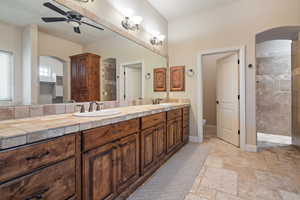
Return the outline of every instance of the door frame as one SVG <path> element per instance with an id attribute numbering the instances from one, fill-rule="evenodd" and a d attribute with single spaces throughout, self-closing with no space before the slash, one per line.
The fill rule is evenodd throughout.
<path id="1" fill-rule="evenodd" d="M 145 66 L 144 61 L 135 61 L 133 62 L 121 63 L 120 66 L 120 77 L 119 75 L 121 81 L 119 81 L 119 86 L 120 100 L 122 101 L 126 100 L 124 98 L 125 90 L 124 92 L 125 86 L 125 79 L 124 74 L 125 70 L 125 66 L 129 65 L 140 64 L 141 64 L 141 72 L 142 88 L 142 93 L 141 98 L 144 98 L 145 94 L 145 88 L 144 90 L 145 82 L 144 76 L 145 70 Z"/>
<path id="2" fill-rule="evenodd" d="M 203 128 L 203 56 L 223 53 L 238 52 L 239 56 L 240 63 L 239 78 L 240 98 L 240 102 L 239 106 L 240 110 L 240 149 L 246 150 L 246 127 L 245 123 L 246 119 L 246 76 L 246 62 L 245 57 L 246 49 L 245 45 L 240 47 L 224 48 L 219 49 L 215 49 L 205 50 L 198 53 L 197 60 L 197 65 L 196 82 L 199 87 L 196 91 L 197 99 L 197 114 L 196 112 L 197 118 L 197 140 L 202 143 L 204 131 Z"/>

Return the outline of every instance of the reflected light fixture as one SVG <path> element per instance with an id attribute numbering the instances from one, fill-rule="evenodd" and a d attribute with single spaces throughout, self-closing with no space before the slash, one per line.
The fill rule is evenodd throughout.
<path id="1" fill-rule="evenodd" d="M 121 23 L 123 27 L 123 28 L 127 29 L 125 30 L 138 31 L 139 29 L 139 25 L 142 23 L 143 19 L 141 16 L 133 16 L 133 10 L 129 9 L 126 9 L 123 11 L 125 16 L 124 21 L 123 19 Z"/>
<path id="2" fill-rule="evenodd" d="M 163 35 L 159 33 L 155 33 L 151 39 L 150 38 L 150 43 L 153 45 L 158 45 L 156 46 L 161 45 L 159 46 L 163 45 L 163 41 L 165 40 L 165 35 Z"/>

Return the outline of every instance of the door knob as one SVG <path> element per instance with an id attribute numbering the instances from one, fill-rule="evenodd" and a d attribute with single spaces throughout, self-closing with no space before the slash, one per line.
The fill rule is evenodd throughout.
<path id="1" fill-rule="evenodd" d="M 217 99 L 216 104 L 219 104 L 219 101 Z"/>

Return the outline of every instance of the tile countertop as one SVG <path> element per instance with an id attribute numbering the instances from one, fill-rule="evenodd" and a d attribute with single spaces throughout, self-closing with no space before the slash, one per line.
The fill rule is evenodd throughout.
<path id="1" fill-rule="evenodd" d="M 170 103 L 170 106 L 154 105 L 145 105 L 133 106 L 114 108 L 120 111 L 121 113 L 117 115 L 101 117 L 77 117 L 72 114 L 65 114 L 45 116 L 13 120 L 0 121 L 0 150 L 16 147 L 22 145 L 56 137 L 68 134 L 93 128 L 115 123 L 128 120 L 145 116 L 157 113 L 184 107 L 191 106 L 187 103 Z"/>

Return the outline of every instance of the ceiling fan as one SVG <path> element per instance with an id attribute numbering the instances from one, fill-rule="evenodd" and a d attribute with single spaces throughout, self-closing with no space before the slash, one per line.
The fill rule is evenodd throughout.
<path id="1" fill-rule="evenodd" d="M 46 7 L 66 17 L 42 17 L 42 20 L 47 23 L 56 22 L 66 22 L 73 26 L 74 32 L 80 34 L 81 32 L 79 27 L 83 24 L 96 28 L 101 30 L 105 30 L 102 28 L 89 23 L 82 21 L 81 21 L 83 17 L 82 15 L 74 11 L 64 11 L 56 6 L 50 3 L 51 2 L 47 2 L 43 4 Z"/>

